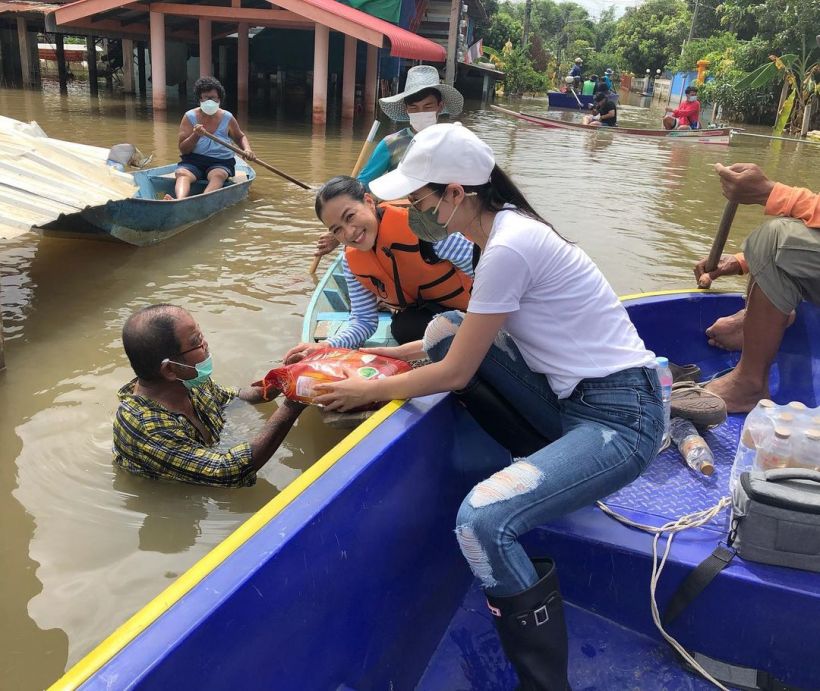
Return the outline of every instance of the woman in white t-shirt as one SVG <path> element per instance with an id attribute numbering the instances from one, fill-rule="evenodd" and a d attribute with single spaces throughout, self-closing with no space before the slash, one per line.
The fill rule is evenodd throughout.
<path id="1" fill-rule="evenodd" d="M 467 313 L 445 312 L 430 322 L 423 341 L 378 351 L 408 360 L 427 354 L 433 363 L 399 376 L 375 381 L 349 380 L 327 385 L 319 402 L 332 410 L 346 410 L 367 403 L 463 389 L 479 378 L 493 387 L 544 441 L 474 487 L 460 507 L 455 531 L 463 554 L 485 590 L 503 646 L 525 689 L 567 689 L 567 635 L 554 563 L 548 559 L 530 560 L 517 538 L 538 525 L 598 500 L 634 480 L 657 453 L 663 433 L 663 408 L 653 353 L 647 350 L 609 284 L 587 254 L 563 238 L 540 217 L 495 162 L 491 148 L 462 125 L 432 125 L 416 136 L 397 169 L 371 182 L 371 191 L 381 199 L 409 198 L 411 204 L 409 226 L 421 239 L 433 242 L 460 231 L 482 249 Z"/>

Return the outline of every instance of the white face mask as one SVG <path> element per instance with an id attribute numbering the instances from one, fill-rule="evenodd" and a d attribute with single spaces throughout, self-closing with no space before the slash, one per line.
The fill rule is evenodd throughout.
<path id="1" fill-rule="evenodd" d="M 687 95 L 687 99 L 689 102 L 693 102 L 697 100 L 697 95 L 689 95 L 688 97 Z"/>
<path id="2" fill-rule="evenodd" d="M 437 112 L 432 111 L 426 112 L 408 113 L 411 128 L 417 133 L 428 127 L 436 124 L 437 120 Z"/>
<path id="3" fill-rule="evenodd" d="M 209 99 L 200 103 L 200 109 L 207 115 L 214 115 L 218 111 L 219 107 L 219 102 Z"/>

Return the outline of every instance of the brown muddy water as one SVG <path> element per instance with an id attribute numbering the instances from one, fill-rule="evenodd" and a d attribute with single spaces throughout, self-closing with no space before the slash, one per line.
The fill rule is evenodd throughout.
<path id="1" fill-rule="evenodd" d="M 0 616 L 0 689 L 44 688 L 274 496 L 343 436 L 324 427 L 314 409 L 306 412 L 252 489 L 221 490 L 143 480 L 114 471 L 111 464 L 111 423 L 118 388 L 132 376 L 120 344 L 120 326 L 131 311 L 153 302 L 173 302 L 192 310 L 207 336 L 215 361 L 215 379 L 226 384 L 245 384 L 266 371 L 299 338 L 302 317 L 314 283 L 306 273 L 318 228 L 309 194 L 260 168 L 248 201 L 155 247 L 137 248 L 106 242 L 44 238 L 32 233 L 0 244 L 1 307 L 6 340 L 7 371 L 0 376 Z M 747 139 L 727 147 L 651 141 L 548 130 L 513 120 L 474 104 L 461 119 L 491 144 L 499 160 L 546 218 L 591 255 L 620 294 L 692 286 L 691 264 L 707 252 L 724 204 L 711 165 L 715 162 L 755 161 L 781 182 L 819 188 L 820 147 Z M 49 84 L 43 92 L 0 90 L 0 114 L 23 120 L 36 120 L 50 135 L 105 147 L 120 142 L 133 142 L 159 165 L 175 160 L 177 127 L 186 104 L 170 102 L 168 116 L 154 116 L 144 102 L 109 94 L 92 100 L 81 89 L 63 97 Z M 370 123 L 319 128 L 256 105 L 242 122 L 259 157 L 313 185 L 351 169 Z M 238 403 L 230 411 L 228 440 L 249 437 L 273 409 Z M 733 252 L 762 218 L 760 207 L 740 209 L 728 247 Z M 661 110 L 622 106 L 619 117 L 623 123 L 655 127 Z M 544 113 L 543 99 L 514 104 L 522 110 Z M 727 280 L 725 287 L 741 287 L 739 280 Z"/>

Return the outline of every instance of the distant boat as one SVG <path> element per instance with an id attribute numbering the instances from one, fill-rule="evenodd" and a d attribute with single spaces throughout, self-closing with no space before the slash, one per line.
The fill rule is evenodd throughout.
<path id="1" fill-rule="evenodd" d="M 642 129 L 638 128 L 595 126 L 559 120 L 552 118 L 523 113 L 492 105 L 491 108 L 510 116 L 548 128 L 580 130 L 591 132 L 603 131 L 619 135 L 634 136 L 659 139 L 728 145 L 730 141 L 733 130 L 732 128 L 722 128 L 690 130 Z"/>
<path id="2" fill-rule="evenodd" d="M 205 180 L 192 184 L 190 197 L 163 201 L 164 195 L 174 193 L 176 163 L 136 172 L 132 175 L 139 189 L 132 198 L 109 201 L 97 206 L 91 206 L 73 213 L 61 215 L 52 222 L 38 226 L 45 234 L 78 237 L 108 237 L 136 246 L 156 244 L 184 230 L 245 199 L 256 172 L 244 161 L 236 159 L 236 173 L 222 188 L 204 194 Z"/>
<path id="3" fill-rule="evenodd" d="M 579 110 L 578 99 L 586 110 L 587 108 L 594 103 L 594 97 L 590 95 L 585 95 L 577 94 L 578 101 L 571 91 L 566 93 L 555 91 L 551 91 L 547 94 L 550 109 L 566 109 Z M 610 92 L 607 97 L 613 102 L 617 102 L 619 97 L 618 93 Z"/>

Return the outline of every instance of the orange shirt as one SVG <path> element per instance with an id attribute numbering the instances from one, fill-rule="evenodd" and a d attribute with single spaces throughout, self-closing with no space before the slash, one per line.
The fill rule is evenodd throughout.
<path id="1" fill-rule="evenodd" d="M 775 216 L 786 216 L 801 220 L 810 228 L 820 228 L 820 194 L 813 193 L 808 189 L 789 186 L 776 182 L 765 206 L 765 214 Z"/>

